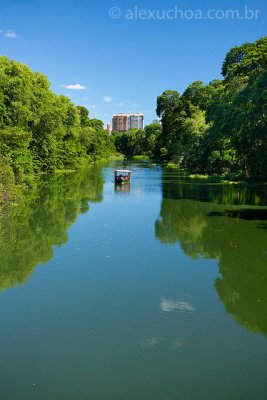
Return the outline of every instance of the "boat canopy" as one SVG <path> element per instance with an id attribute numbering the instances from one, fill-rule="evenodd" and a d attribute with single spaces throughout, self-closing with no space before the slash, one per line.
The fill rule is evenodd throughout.
<path id="1" fill-rule="evenodd" d="M 116 175 L 118 173 L 126 174 L 130 174 L 132 172 L 129 170 L 115 170 Z"/>

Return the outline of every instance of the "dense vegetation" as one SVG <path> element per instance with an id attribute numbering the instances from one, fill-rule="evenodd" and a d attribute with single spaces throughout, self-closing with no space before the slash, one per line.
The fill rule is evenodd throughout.
<path id="1" fill-rule="evenodd" d="M 19 192 L 19 184 L 30 183 L 34 175 L 41 172 L 53 172 L 59 170 L 65 170 L 76 169 L 91 161 L 106 157 L 115 152 L 114 139 L 104 130 L 102 121 L 88 118 L 89 111 L 84 107 L 75 106 L 68 97 L 54 94 L 46 77 L 38 72 L 34 73 L 25 65 L 1 56 L 0 61 L 0 203 L 16 197 Z"/>
<path id="2" fill-rule="evenodd" d="M 121 134 L 113 131 L 113 135 L 115 138 L 115 144 L 118 151 L 128 156 L 139 155 L 146 155 L 152 157 L 155 155 L 158 138 L 161 133 L 161 125 L 156 123 L 145 126 L 145 130 L 141 129 L 132 129 L 128 131 Z"/>
<path id="3" fill-rule="evenodd" d="M 157 99 L 157 115 L 162 119 L 162 131 L 154 126 L 146 127 L 145 131 L 131 131 L 116 139 L 117 148 L 127 154 L 150 154 L 166 162 L 172 162 L 194 173 L 221 174 L 267 179 L 267 36 L 253 43 L 246 43 L 240 46 L 234 47 L 227 53 L 222 68 L 223 80 L 215 80 L 205 85 L 200 80 L 189 85 L 182 95 L 173 90 L 168 90 L 162 93 Z M 152 144 L 148 144 L 152 129 L 154 133 Z"/>

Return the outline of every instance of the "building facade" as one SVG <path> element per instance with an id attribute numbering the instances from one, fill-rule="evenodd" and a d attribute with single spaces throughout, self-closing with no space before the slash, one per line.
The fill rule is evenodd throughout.
<path id="1" fill-rule="evenodd" d="M 109 134 L 111 134 L 112 128 L 111 129 L 111 125 L 112 124 L 108 123 L 107 124 L 106 130 L 107 130 Z"/>
<path id="2" fill-rule="evenodd" d="M 129 117 L 129 129 L 143 129 L 144 127 L 144 114 L 137 113 L 135 114 L 130 114 Z"/>
<path id="3" fill-rule="evenodd" d="M 124 132 L 128 130 L 128 114 L 116 114 L 112 116 L 112 131 Z"/>
<path id="4" fill-rule="evenodd" d="M 129 130 L 130 129 L 143 129 L 144 127 L 144 114 L 137 113 L 135 114 L 114 114 L 112 117 L 112 131 L 124 132 Z"/>

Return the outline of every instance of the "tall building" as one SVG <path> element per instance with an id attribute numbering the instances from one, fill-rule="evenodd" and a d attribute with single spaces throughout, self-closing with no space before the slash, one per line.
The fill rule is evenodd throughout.
<path id="1" fill-rule="evenodd" d="M 144 127 L 144 114 L 137 113 L 135 114 L 114 114 L 112 117 L 112 131 L 116 130 L 116 131 L 120 132 L 124 132 L 129 130 L 130 129 L 143 129 Z"/>
<path id="2" fill-rule="evenodd" d="M 137 113 L 135 114 L 130 114 L 129 117 L 129 129 L 143 129 L 144 127 L 144 114 Z"/>
<path id="3" fill-rule="evenodd" d="M 128 114 L 114 114 L 112 117 L 112 131 L 124 132 L 128 130 Z"/>
<path id="4" fill-rule="evenodd" d="M 111 133 L 111 129 L 112 131 L 111 126 L 111 125 L 112 124 L 108 123 L 107 124 L 106 130 L 107 130 L 110 135 Z"/>

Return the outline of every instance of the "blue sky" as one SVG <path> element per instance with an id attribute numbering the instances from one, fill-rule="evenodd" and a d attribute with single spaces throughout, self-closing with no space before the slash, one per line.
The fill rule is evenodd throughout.
<path id="1" fill-rule="evenodd" d="M 112 113 L 125 112 L 144 112 L 145 122 L 150 123 L 155 117 L 156 97 L 167 89 L 173 89 L 183 92 L 187 85 L 196 80 L 207 82 L 220 77 L 221 67 L 225 54 L 232 46 L 255 40 L 266 35 L 267 17 L 267 0 L 244 1 L 214 0 L 163 1 L 151 0 L 136 1 L 118 0 L 95 1 L 83 0 L 0 0 L 0 53 L 29 65 L 35 71 L 39 71 L 48 76 L 53 91 L 67 95 L 77 104 L 87 106 L 90 111 L 90 116 L 102 119 L 105 123 L 111 121 Z M 240 17 L 225 17 L 226 10 L 238 10 Z M 245 7 L 254 11 L 254 18 L 248 13 L 249 19 L 245 19 Z"/>

